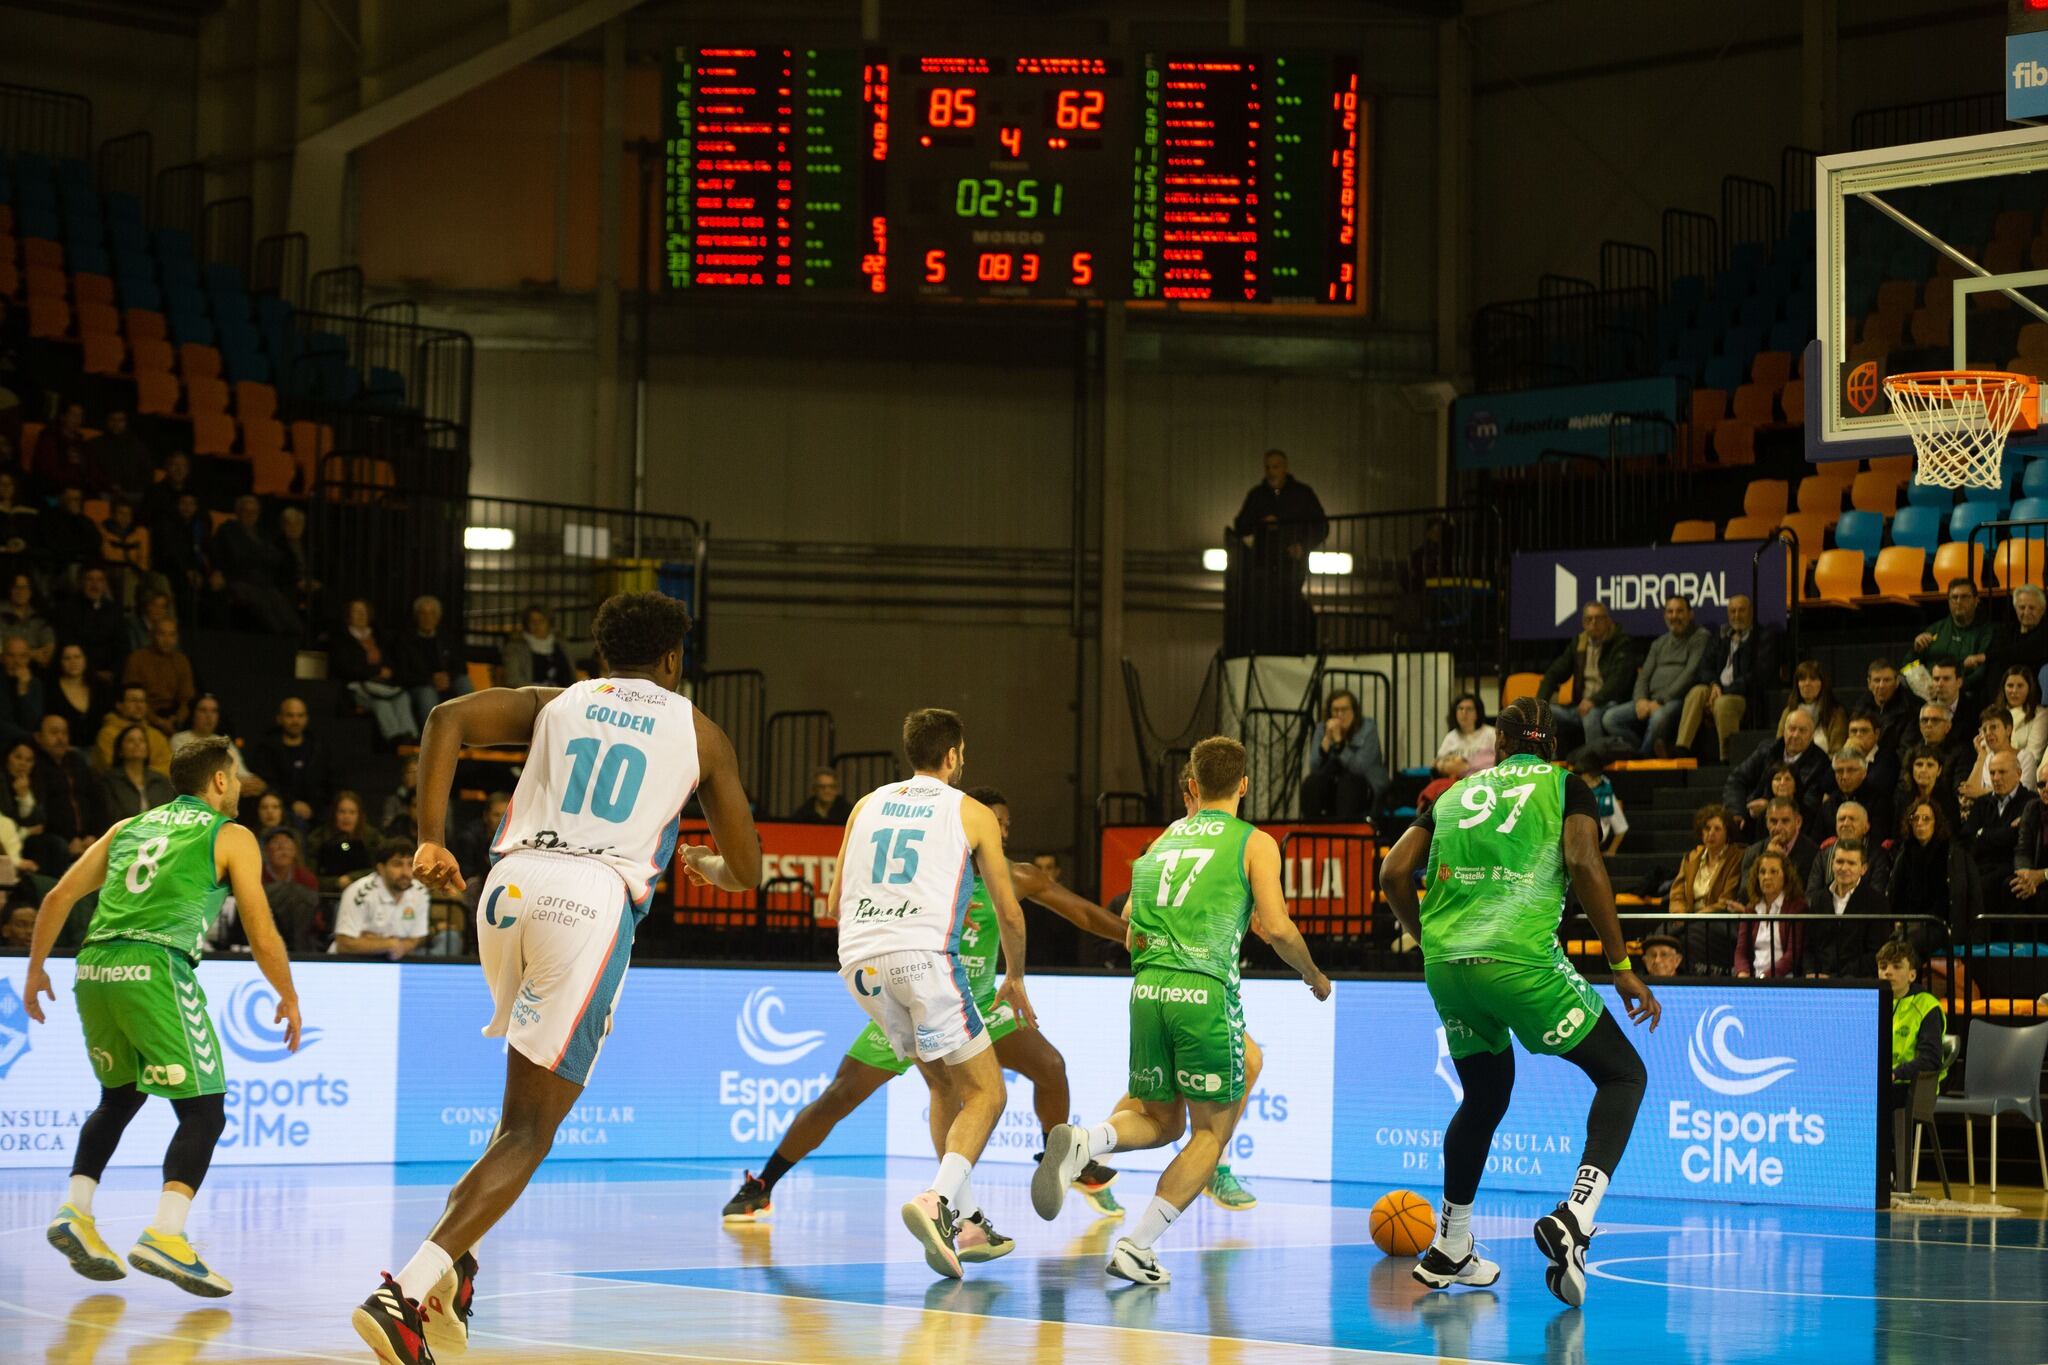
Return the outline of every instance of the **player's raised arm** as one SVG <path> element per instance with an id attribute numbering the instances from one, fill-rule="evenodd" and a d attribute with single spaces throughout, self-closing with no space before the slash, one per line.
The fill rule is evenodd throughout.
<path id="1" fill-rule="evenodd" d="M 1084 931 L 1119 944 L 1126 943 L 1127 927 L 1125 921 L 1061 885 L 1042 869 L 1033 864 L 1012 862 L 1011 869 L 1014 887 L 1018 898 L 1040 904 Z"/>
<path id="2" fill-rule="evenodd" d="M 42 901 L 34 926 L 24 992 L 27 1011 L 36 1022 L 45 1022 L 39 997 L 55 997 L 44 965 L 72 909 L 81 897 L 99 887 L 105 879 L 109 849 L 114 838 L 130 822 L 123 820 L 115 825 L 87 848 Z"/>
<path id="3" fill-rule="evenodd" d="M 1431 839 L 1430 830 L 1418 825 L 1411 825 L 1401 836 L 1382 863 L 1381 889 L 1398 922 L 1410 937 L 1420 941 L 1419 903 L 1415 885 L 1415 874 L 1425 865 Z"/>
<path id="4" fill-rule="evenodd" d="M 465 890 L 466 884 L 454 858 L 445 846 L 447 802 L 461 753 L 464 747 L 529 744 L 540 709 L 561 692 L 560 688 L 530 687 L 514 689 L 492 688 L 451 699 L 436 705 L 426 718 L 420 742 L 417 793 L 418 848 L 415 854 L 415 874 L 432 892 Z"/>
<path id="5" fill-rule="evenodd" d="M 682 851 L 686 867 L 696 880 L 729 892 L 747 892 L 759 887 L 761 875 L 761 846 L 751 809 L 739 777 L 736 756 L 727 734 L 700 710 L 693 708 L 700 775 L 698 797 L 717 847 L 717 853 L 701 846 L 686 846 Z"/>
<path id="6" fill-rule="evenodd" d="M 1569 814 L 1563 822 L 1564 859 L 1570 875 L 1571 886 L 1602 944 L 1605 960 L 1614 974 L 1614 987 L 1635 1023 L 1648 1022 L 1654 1033 L 1661 1014 L 1661 1006 L 1632 967 L 1614 903 L 1613 894 L 1601 852 L 1598 820 L 1584 814 Z"/>
<path id="7" fill-rule="evenodd" d="M 284 942 L 277 930 L 262 882 L 262 863 L 260 849 L 254 834 L 242 825 L 232 823 L 221 826 L 216 848 L 219 867 L 235 897 L 239 919 L 247 938 L 253 958 L 278 997 L 274 1021 L 285 1026 L 287 1051 L 297 1052 L 301 1029 L 299 1004 Z"/>
<path id="8" fill-rule="evenodd" d="M 1004 964 L 1004 982 L 997 999 L 1008 1002 L 1024 1022 L 1036 1027 L 1036 1018 L 1025 993 L 1026 961 L 1025 954 L 1026 932 L 1022 910 L 1013 887 L 999 822 L 987 806 L 969 796 L 961 802 L 961 814 L 969 844 L 996 914 Z"/>
<path id="9" fill-rule="evenodd" d="M 1262 937 L 1290 967 L 1297 971 L 1319 1001 L 1328 999 L 1332 983 L 1316 965 L 1308 946 L 1289 916 L 1282 885 L 1280 852 L 1277 842 L 1264 830 L 1254 830 L 1247 839 L 1245 852 L 1246 870 L 1254 898 L 1252 919 Z"/>

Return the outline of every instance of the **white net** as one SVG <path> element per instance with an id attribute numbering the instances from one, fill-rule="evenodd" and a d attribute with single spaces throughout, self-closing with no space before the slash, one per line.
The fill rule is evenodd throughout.
<path id="1" fill-rule="evenodd" d="M 1916 482 L 1946 488 L 2002 486 L 2002 455 L 2031 381 L 2020 375 L 1989 372 L 1921 372 L 1887 377 L 1884 382 L 1894 413 L 1913 437 L 1917 453 Z"/>

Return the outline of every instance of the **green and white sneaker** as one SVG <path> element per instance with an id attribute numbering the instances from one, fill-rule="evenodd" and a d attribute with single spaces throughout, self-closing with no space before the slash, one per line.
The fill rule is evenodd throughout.
<path id="1" fill-rule="evenodd" d="M 120 1260 L 101 1237 L 91 1216 L 81 1213 L 73 1204 L 65 1203 L 46 1229 L 46 1237 L 50 1244 L 66 1256 L 75 1271 L 86 1278 L 97 1281 L 113 1281 L 125 1278 L 127 1273 Z"/>
<path id="2" fill-rule="evenodd" d="M 1125 1211 L 1110 1190 L 1120 1173 L 1091 1159 L 1075 1177 L 1070 1187 L 1081 1195 L 1095 1214 L 1106 1217 L 1122 1217 Z"/>
<path id="3" fill-rule="evenodd" d="M 163 1279 L 195 1295 L 212 1298 L 223 1297 L 233 1292 L 231 1283 L 206 1265 L 184 1236 L 168 1236 L 146 1228 L 128 1255 L 128 1263 L 138 1271 Z"/>
<path id="4" fill-rule="evenodd" d="M 1257 1198 L 1238 1181 L 1228 1165 L 1218 1165 L 1206 1192 L 1210 1199 L 1225 1210 L 1239 1211 L 1256 1207 Z"/>

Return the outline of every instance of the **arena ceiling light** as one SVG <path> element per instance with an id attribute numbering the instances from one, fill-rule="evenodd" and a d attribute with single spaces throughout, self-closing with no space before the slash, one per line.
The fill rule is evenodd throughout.
<path id="1" fill-rule="evenodd" d="M 1202 565 L 1205 571 L 1220 573 L 1227 570 L 1229 557 L 1226 549 L 1218 547 L 1205 549 L 1202 554 Z"/>
<path id="2" fill-rule="evenodd" d="M 512 528 L 483 526 L 469 526 L 464 531 L 464 549 L 472 551 L 505 552 L 512 549 L 516 540 Z"/>
<path id="3" fill-rule="evenodd" d="M 1348 552 L 1311 551 L 1308 556 L 1311 574 L 1336 576 L 1352 574 L 1354 565 L 1353 556 Z"/>

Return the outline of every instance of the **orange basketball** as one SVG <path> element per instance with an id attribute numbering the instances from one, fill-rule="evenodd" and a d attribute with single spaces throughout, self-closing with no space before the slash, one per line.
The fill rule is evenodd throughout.
<path id="1" fill-rule="evenodd" d="M 1434 1209 L 1428 1202 L 1412 1191 L 1403 1189 L 1390 1192 L 1379 1199 L 1370 1212 L 1369 1225 L 1372 1239 L 1382 1252 L 1390 1256 L 1417 1256 L 1431 1243 L 1435 1228 Z"/>

